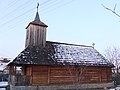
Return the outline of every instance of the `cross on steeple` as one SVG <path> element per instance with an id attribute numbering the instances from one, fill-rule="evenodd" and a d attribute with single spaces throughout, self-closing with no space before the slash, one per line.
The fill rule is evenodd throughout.
<path id="1" fill-rule="evenodd" d="M 95 43 L 92 44 L 92 45 L 94 49 Z"/>
<path id="2" fill-rule="evenodd" d="M 38 2 L 37 5 L 37 11 L 38 13 L 39 4 Z"/>

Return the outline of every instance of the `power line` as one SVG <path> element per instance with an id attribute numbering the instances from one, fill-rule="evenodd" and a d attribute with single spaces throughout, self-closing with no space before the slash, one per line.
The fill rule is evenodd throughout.
<path id="1" fill-rule="evenodd" d="M 0 25 L 1 26 L 5 25 L 10 22 L 16 19 L 18 19 L 18 17 L 20 17 L 24 15 L 25 14 L 29 14 L 26 12 L 29 12 L 33 10 L 34 8 L 35 10 L 35 7 L 25 12 L 20 15 L 15 17 L 4 23 Z"/>
<path id="2" fill-rule="evenodd" d="M 13 6 L 14 4 L 15 6 L 15 3 L 19 0 L 15 0 L 12 2 L 6 7 L 7 9 Z"/>
<path id="3" fill-rule="evenodd" d="M 24 22 L 29 21 L 26 19 L 30 19 L 28 18 L 32 15 L 30 14 L 28 15 L 27 16 L 27 17 L 22 18 L 23 20 L 20 19 L 16 22 L 13 23 L 17 23 L 19 25 L 23 24 Z M 10 25 L 6 28 L 9 28 L 9 32 L 11 30 L 16 30 L 13 28 L 16 28 L 15 24 L 12 23 L 12 25 Z M 4 31 L 5 33 L 5 30 Z"/>
<path id="4" fill-rule="evenodd" d="M 62 0 L 53 0 L 53 1 L 51 0 L 52 2 L 47 3 L 46 5 L 44 5 L 45 8 L 41 8 L 41 11 L 47 10 L 45 10 L 55 6 L 55 5 L 58 5 L 60 2 L 62 2 Z M 46 6 L 46 7 L 45 6 Z"/>
<path id="5" fill-rule="evenodd" d="M 4 17 L 8 16 L 13 15 L 13 12 L 15 12 L 17 10 L 19 11 L 20 9 L 25 9 L 26 5 L 30 4 L 31 2 L 29 0 L 27 0 L 28 1 L 13 10 L 5 15 L 2 18 L 0 18 L 0 20 L 5 18 Z M 41 3 L 41 6 L 53 0 L 48 0 L 42 3 Z M 14 0 L 13 2 L 11 2 L 13 4 L 13 2 L 15 3 L 16 0 Z M 33 1 L 33 0 L 30 0 Z M 8 5 L 11 6 L 11 5 Z M 22 7 L 22 8 L 21 7 Z M 23 8 L 24 7 L 24 8 Z"/>
<path id="6" fill-rule="evenodd" d="M 51 9 L 46 9 L 47 11 L 43 13 L 47 13 L 57 9 L 60 7 L 66 6 L 65 5 L 73 2 L 75 0 L 71 0 L 71 1 L 65 3 L 63 2 L 62 4 L 60 3 L 61 1 L 58 2 L 53 4 L 48 4 L 50 5 L 49 8 L 51 5 L 54 6 L 58 5 L 58 6 Z M 31 12 L 34 8 L 35 10 L 35 7 L 25 12 L 18 16 L 13 18 L 6 22 L 0 25 L 0 26 L 7 25 L 9 24 L 7 23 L 11 24 L 9 23 L 12 22 L 12 21 L 17 19 L 21 17 L 22 17 L 23 20 L 21 21 L 24 22 L 24 20 L 22 16 L 26 15 L 24 14 L 29 14 L 26 12 Z M 16 25 L 11 23 L 13 25 L 9 25 L 8 27 L 10 26 L 11 28 L 9 28 L 9 30 L 15 28 L 14 26 Z M 28 17 L 29 19 L 28 15 L 24 17 L 24 18 Z M 45 3 L 46 2 L 42 3 L 45 4 Z M 52 1 L 53 0 L 51 0 L 51 1 Z M 19 23 L 20 23 L 20 22 L 19 21 Z M 11 27 L 11 26 L 12 26 L 13 27 Z M 8 30 L 8 29 L 7 28 L 7 30 Z"/>
<path id="7" fill-rule="evenodd" d="M 17 1 L 19 0 L 15 0 L 13 1 L 12 1 L 6 5 L 5 3 L 6 7 L 5 9 L 4 7 L 0 9 L 3 10 L 3 9 L 7 10 L 12 6 L 14 5 L 16 1 Z"/>
<path id="8" fill-rule="evenodd" d="M 17 9 L 19 12 L 20 9 L 25 9 L 20 7 L 23 7 L 21 6 L 26 7 L 25 4 L 29 5 L 27 4 L 32 3 L 28 0 L 28 1 L 16 8 L 2 17 L 1 19 L 0 17 L 0 21 L 2 18 L 3 20 L 5 16 L 5 18 L 8 16 L 13 15 L 13 11 L 14 13 Z M 30 0 L 32 1 L 34 0 Z M 21 10 L 21 11 L 22 11 L 23 10 Z"/>
<path id="9" fill-rule="evenodd" d="M 75 0 L 72 0 L 65 3 L 63 3 L 56 7 L 53 8 L 45 11 L 45 12 L 43 12 L 44 14 L 53 11 L 64 6 L 67 5 L 73 2 L 73 1 L 75 1 Z M 43 11 L 44 11 L 44 10 Z"/>
<path id="10" fill-rule="evenodd" d="M 4 23 L 0 25 L 1 26 L 6 25 L 9 21 L 9 23 L 14 20 L 17 19 L 17 18 L 22 16 L 28 12 L 32 10 L 31 8 L 30 10 L 24 13 L 23 13 L 20 15 L 12 19 L 11 19 Z M 45 4 L 45 3 L 46 2 L 42 3 Z M 17 9 L 18 8 L 14 9 L 17 10 Z M 11 12 L 12 13 L 14 10 Z M 9 15 L 8 13 L 7 15 Z M 51 1 L 52 1 L 53 0 L 51 0 Z M 26 3 L 27 3 L 27 2 L 26 1 Z M 25 3 L 24 2 L 24 4 L 25 4 Z M 22 3 L 22 5 L 23 5 L 23 4 Z M 2 18 L 3 18 L 3 17 L 2 16 Z"/>
<path id="11" fill-rule="evenodd" d="M 53 0 L 48 0 L 42 3 L 40 3 L 41 6 L 48 3 L 49 2 Z"/>
<path id="12" fill-rule="evenodd" d="M 16 23 L 17 23 L 17 25 L 20 25 L 24 23 L 27 22 L 31 15 L 32 16 L 33 13 L 35 11 L 31 10 L 31 13 L 29 14 L 27 13 L 23 15 L 24 17 L 21 17 L 21 18 L 20 17 L 17 18 L 17 20 L 15 20 L 15 22 L 12 23 L 9 23 L 9 25 L 7 24 L 9 26 L 6 26 L 6 28 L 9 28 L 9 29 L 4 29 L 4 31 L 3 30 L 2 31 L 0 31 L 0 33 L 4 34 L 3 33 L 7 33 L 8 31 L 11 31 L 11 30 L 13 31 L 13 30 L 17 30 L 17 28 L 16 28 L 17 26 L 16 26 Z M 27 14 L 27 15 L 26 14 Z M 19 19 L 18 19 L 19 18 Z"/>

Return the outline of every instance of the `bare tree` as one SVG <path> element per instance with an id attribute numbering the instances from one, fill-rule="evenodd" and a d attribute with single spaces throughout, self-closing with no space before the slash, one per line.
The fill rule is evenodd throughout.
<path id="1" fill-rule="evenodd" d="M 114 47 L 110 48 L 112 47 L 110 47 L 106 49 L 104 54 L 106 58 L 107 59 L 112 63 L 113 63 L 115 67 L 114 69 L 118 75 L 119 72 L 120 64 L 120 48 Z"/>
<path id="2" fill-rule="evenodd" d="M 117 16 L 120 17 L 120 13 L 119 15 L 116 11 L 117 4 L 115 4 L 113 9 L 107 7 L 102 4 L 102 5 L 106 10 L 110 11 Z"/>

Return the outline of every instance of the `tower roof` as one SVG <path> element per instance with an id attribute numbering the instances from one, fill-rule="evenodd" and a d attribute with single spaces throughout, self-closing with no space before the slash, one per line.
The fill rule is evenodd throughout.
<path id="1" fill-rule="evenodd" d="M 34 21 L 39 22 L 40 22 L 39 13 L 37 11 L 36 14 Z"/>
<path id="2" fill-rule="evenodd" d="M 41 21 L 39 15 L 38 11 L 37 10 L 36 15 L 34 21 L 30 22 L 26 28 L 27 29 L 28 28 L 30 24 L 41 26 L 48 27 L 46 24 Z"/>

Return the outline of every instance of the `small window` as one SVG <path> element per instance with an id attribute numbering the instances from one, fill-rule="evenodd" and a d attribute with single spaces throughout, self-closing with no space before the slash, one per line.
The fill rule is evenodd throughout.
<path id="1" fill-rule="evenodd" d="M 21 75 L 22 75 L 22 66 L 16 66 L 16 74 Z"/>

